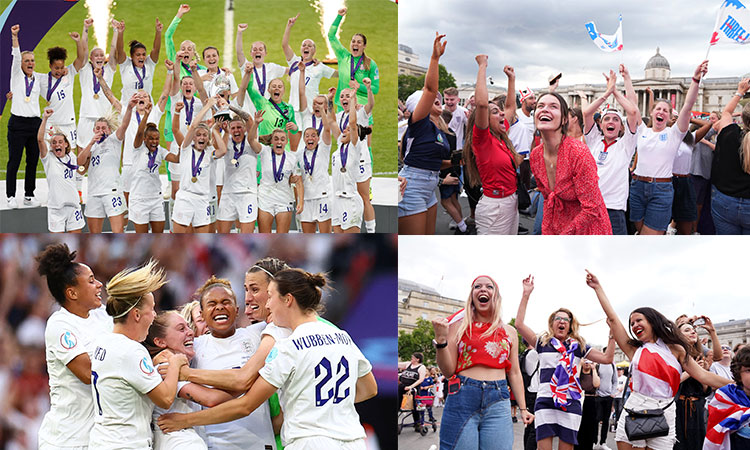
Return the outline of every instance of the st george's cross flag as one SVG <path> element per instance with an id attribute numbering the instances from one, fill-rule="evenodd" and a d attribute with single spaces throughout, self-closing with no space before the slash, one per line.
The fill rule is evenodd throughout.
<path id="1" fill-rule="evenodd" d="M 750 11 L 745 3 L 749 0 L 723 0 L 719 10 L 710 42 L 711 46 L 715 45 L 720 42 L 727 42 L 739 44 L 745 44 L 750 43 L 750 17 Z"/>
<path id="2" fill-rule="evenodd" d="M 585 24 L 585 26 L 590 37 L 596 46 L 601 50 L 607 52 L 621 51 L 623 49 L 622 26 L 622 16 L 620 13 L 619 18 L 619 25 L 616 31 L 613 35 L 604 35 L 598 32 L 593 21 Z"/>

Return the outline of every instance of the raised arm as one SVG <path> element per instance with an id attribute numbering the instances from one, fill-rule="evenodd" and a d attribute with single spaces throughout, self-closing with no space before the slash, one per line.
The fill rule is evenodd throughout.
<path id="1" fill-rule="evenodd" d="M 83 148 L 79 150 L 77 157 L 77 163 L 79 166 L 83 166 L 87 165 L 90 159 L 91 151 L 93 145 L 100 140 L 103 134 L 102 132 L 96 132 L 92 137 L 89 143 Z"/>
<path id="2" fill-rule="evenodd" d="M 172 69 L 168 69 L 167 76 L 165 79 L 166 83 L 166 78 L 170 78 L 171 86 L 168 92 L 169 97 L 176 95 L 179 91 L 181 86 L 180 73 L 181 75 L 181 65 L 172 63 L 173 67 Z M 183 52 L 177 52 L 175 61 L 180 61 L 183 54 Z"/>
<path id="3" fill-rule="evenodd" d="M 625 96 L 637 109 L 638 99 L 637 95 L 633 86 L 631 77 L 628 70 L 624 64 L 619 64 L 619 71 L 623 79 L 624 83 L 625 92 Z"/>
<path id="4" fill-rule="evenodd" d="M 181 149 L 183 143 L 185 138 L 181 131 L 181 126 L 180 122 L 181 120 L 181 116 L 180 111 L 184 108 L 184 104 L 181 100 L 175 103 L 175 111 L 172 115 L 172 122 L 171 126 L 174 139 L 178 144 L 178 147 Z"/>
<path id="5" fill-rule="evenodd" d="M 699 85 L 701 77 L 704 76 L 707 71 L 708 61 L 706 60 L 697 66 L 697 67 L 692 78 L 690 87 L 686 95 L 685 102 L 679 114 L 676 124 L 679 130 L 683 133 L 687 132 L 692 114 L 691 115 L 691 110 L 697 98 Z"/>
<path id="6" fill-rule="evenodd" d="M 733 382 L 733 380 L 728 379 L 716 374 L 703 369 L 692 357 L 688 357 L 686 362 L 682 362 L 682 367 L 690 376 L 694 378 L 702 384 L 710 386 L 715 389 L 718 389 Z"/>
<path id="7" fill-rule="evenodd" d="M 594 289 L 601 306 L 607 317 L 607 322 L 610 328 L 610 332 L 620 349 L 631 359 L 636 350 L 634 346 L 629 343 L 630 339 L 626 330 L 615 311 L 599 282 L 597 277 L 587 270 L 586 282 L 588 286 Z M 609 351 L 611 346 L 607 347 Z"/>
<path id="8" fill-rule="evenodd" d="M 112 40 L 110 45 L 109 54 L 110 55 L 108 59 L 107 64 L 113 72 L 116 71 L 117 65 L 117 48 L 118 36 L 119 32 L 118 27 L 112 27 L 113 31 Z"/>
<path id="9" fill-rule="evenodd" d="M 704 315 L 700 316 L 700 318 L 704 319 L 705 323 L 699 326 L 703 328 L 708 332 L 710 337 L 712 341 L 712 348 L 714 349 L 713 356 L 713 361 L 717 362 L 721 360 L 723 356 L 721 350 L 721 343 L 715 328 L 710 318 Z"/>
<path id="10" fill-rule="evenodd" d="M 100 83 L 101 89 L 103 93 L 112 106 L 117 112 L 121 112 L 122 106 L 111 90 L 110 86 L 109 86 L 104 78 L 102 68 L 95 68 L 94 73 Z"/>
<path id="11" fill-rule="evenodd" d="M 42 117 L 42 121 L 39 128 L 37 135 L 37 139 L 40 152 L 40 156 L 42 159 L 46 157 L 48 150 L 47 144 L 44 138 L 45 136 L 47 119 L 54 113 L 52 108 L 45 109 Z"/>
<path id="12" fill-rule="evenodd" d="M 489 101 L 486 80 L 486 71 L 488 64 L 488 55 L 480 54 L 475 57 L 478 65 L 477 78 L 474 95 L 475 96 L 476 108 L 475 123 L 476 127 L 483 130 L 489 128 Z"/>
<path id="13" fill-rule="evenodd" d="M 18 34 L 20 30 L 20 25 L 16 24 L 11 27 L 12 47 L 13 48 L 20 48 L 18 37 Z M 19 67 L 20 69 L 20 65 L 19 63 Z"/>
<path id="14" fill-rule="evenodd" d="M 77 72 L 85 65 L 88 52 L 88 30 L 92 23 L 93 25 L 93 19 L 84 19 L 83 29 L 79 39 L 74 39 L 76 42 L 76 49 L 77 51 L 76 58 L 73 63 L 74 66 Z M 71 33 L 72 38 L 75 33 Z"/>
<path id="15" fill-rule="evenodd" d="M 648 114 L 650 114 L 654 107 L 655 99 L 653 90 L 649 87 L 648 88 L 647 86 L 646 91 L 648 97 L 647 102 L 647 108 Z"/>
<path id="16" fill-rule="evenodd" d="M 202 102 L 206 101 L 209 97 L 207 92 L 205 89 L 202 79 L 198 75 L 198 68 L 197 61 L 194 59 L 190 61 L 190 68 L 194 76 L 194 83 L 196 87 L 196 90 Z"/>
<path id="17" fill-rule="evenodd" d="M 148 122 L 148 117 L 150 112 L 152 108 L 152 104 L 146 104 L 144 112 L 144 116 L 141 120 L 138 126 L 134 140 L 133 145 L 135 149 L 139 148 L 143 143 L 145 137 L 144 135 L 146 126 Z"/>
<path id="18" fill-rule="evenodd" d="M 198 113 L 193 119 L 184 138 L 186 142 L 191 142 L 193 138 L 198 124 L 202 122 L 205 116 L 217 102 L 215 97 L 211 97 L 203 106 L 201 110 Z"/>
<path id="19" fill-rule="evenodd" d="M 374 99 L 373 84 L 370 78 L 366 77 L 362 79 L 362 83 L 364 84 L 367 91 L 367 95 L 368 101 L 364 106 L 366 114 L 370 114 L 374 107 Z"/>
<path id="20" fill-rule="evenodd" d="M 257 154 L 261 152 L 262 146 L 258 141 L 258 129 L 259 125 L 263 120 L 264 110 L 257 110 L 255 114 L 255 119 L 254 119 L 248 117 L 248 131 L 247 140 L 250 145 L 252 150 Z"/>
<path id="21" fill-rule="evenodd" d="M 131 116 L 133 108 L 135 107 L 138 101 L 137 93 L 132 95 L 129 101 L 125 111 L 121 119 L 121 123 L 115 133 L 116 136 L 119 141 L 123 140 L 127 129 L 131 120 Z M 147 121 L 145 117 L 141 122 Z"/>
<path id="22" fill-rule="evenodd" d="M 182 4 L 178 7 L 178 11 L 166 30 L 164 38 L 165 42 L 167 59 L 176 61 L 176 51 L 174 43 L 174 35 L 182 19 L 182 16 L 190 11 L 190 6 L 187 4 Z"/>
<path id="23" fill-rule="evenodd" d="M 431 59 L 425 78 L 423 93 L 412 115 L 412 123 L 416 122 L 423 119 L 429 115 L 438 93 L 439 85 L 439 59 L 444 53 L 447 42 L 441 42 L 445 35 L 441 35 L 436 32 L 436 36 L 433 43 L 433 49 Z"/>
<path id="24" fill-rule="evenodd" d="M 163 28 L 163 24 L 159 20 L 157 16 L 155 24 L 155 36 L 153 46 L 150 55 L 151 60 L 155 63 L 158 63 L 161 45 L 162 36 L 161 35 Z"/>
<path id="25" fill-rule="evenodd" d="M 351 136 L 350 143 L 355 146 L 359 140 L 358 125 L 356 117 L 357 115 L 357 96 L 352 94 L 349 104 L 349 121 L 348 126 L 349 132 L 350 138 Z"/>
<path id="26" fill-rule="evenodd" d="M 334 52 L 337 57 L 337 59 L 341 59 L 341 57 L 346 55 L 348 51 L 341 43 L 336 35 L 341 21 L 347 12 L 347 8 L 344 7 L 338 10 L 338 14 L 334 20 L 328 32 L 328 39 Z"/>
<path id="27" fill-rule="evenodd" d="M 516 117 L 515 73 L 513 66 L 506 65 L 503 70 L 508 79 L 507 92 L 504 108 L 505 117 L 509 124 L 512 125 L 516 122 Z"/>
<path id="28" fill-rule="evenodd" d="M 324 123 L 331 131 L 333 139 L 338 139 L 341 133 L 339 126 L 336 122 L 335 115 L 332 108 L 328 108 L 327 112 L 323 116 Z"/>
<path id="29" fill-rule="evenodd" d="M 284 53 L 286 60 L 290 61 L 294 58 L 295 54 L 289 44 L 289 38 L 291 29 L 295 23 L 299 16 L 299 12 L 296 16 L 288 19 L 282 39 L 282 49 Z M 303 79 L 301 75 L 299 79 Z"/>
<path id="30" fill-rule="evenodd" d="M 308 100 L 306 94 L 306 87 L 303 81 L 307 78 L 305 77 L 306 69 L 306 65 L 302 61 L 298 64 L 299 72 L 298 92 L 299 106 L 299 111 L 305 111 L 308 106 Z"/>
<path id="31" fill-rule="evenodd" d="M 331 145 L 331 127 L 330 123 L 326 118 L 328 115 L 328 106 L 326 103 L 322 116 L 322 122 L 323 127 L 322 131 L 321 140 L 327 145 Z"/>
<path id="32" fill-rule="evenodd" d="M 293 175 L 290 179 L 290 185 L 294 184 L 295 188 L 296 198 L 296 209 L 295 211 L 297 216 L 301 215 L 304 209 L 304 188 L 303 177 L 298 175 Z M 294 182 L 292 182 L 292 178 L 294 178 Z M 296 146 L 293 148 L 297 148 Z"/>
<path id="33" fill-rule="evenodd" d="M 224 156 L 227 152 L 227 147 L 226 143 L 221 134 L 219 130 L 221 126 L 215 123 L 212 130 L 212 134 L 214 141 L 214 158 L 218 159 Z"/>
<path id="34" fill-rule="evenodd" d="M 739 81 L 737 92 L 732 97 L 722 112 L 718 127 L 719 131 L 733 122 L 733 113 L 741 98 L 747 93 L 750 88 L 750 78 L 746 78 Z"/>
<path id="35" fill-rule="evenodd" d="M 517 313 L 515 323 L 515 327 L 530 347 L 536 347 L 537 338 L 536 333 L 529 327 L 525 323 L 525 316 L 528 302 L 531 294 L 534 288 L 534 278 L 531 274 L 523 280 L 523 292 Z"/>
<path id="36" fill-rule="evenodd" d="M 245 93 L 250 91 L 249 86 L 251 81 L 252 67 L 250 63 L 246 62 L 242 68 L 243 75 L 241 81 L 238 91 L 237 100 L 238 105 L 241 107 L 244 105 Z"/>
<path id="37" fill-rule="evenodd" d="M 243 33 L 248 27 L 248 23 L 240 23 L 237 27 L 236 39 L 235 46 L 236 57 L 238 62 L 238 66 L 242 68 L 245 64 L 246 60 L 243 49 L 243 44 L 242 37 Z"/>
<path id="38" fill-rule="evenodd" d="M 595 125 L 594 116 L 596 112 L 607 99 L 615 90 L 616 76 L 611 69 L 609 75 L 603 74 L 607 82 L 607 88 L 604 93 L 585 108 L 582 110 L 583 120 L 583 130 L 584 134 L 588 133 L 592 128 Z"/>
<path id="39" fill-rule="evenodd" d="M 608 343 L 606 353 L 596 349 L 591 349 L 586 356 L 590 360 L 600 364 L 612 364 L 614 357 L 615 346 L 616 342 L 610 332 L 609 342 Z"/>
<path id="40" fill-rule="evenodd" d="M 634 133 L 640 124 L 642 120 L 640 113 L 636 105 L 630 101 L 628 97 L 622 95 L 616 88 L 613 92 L 615 98 L 618 102 L 623 108 L 626 114 L 627 122 L 630 131 Z"/>
<path id="41" fill-rule="evenodd" d="M 456 335 L 459 322 L 453 324 L 449 324 L 447 318 L 441 317 L 432 321 L 435 335 L 435 340 L 438 345 L 447 344 L 447 346 L 436 349 L 436 357 L 438 366 L 445 377 L 449 378 L 455 374 L 458 358 L 458 340 Z"/>
<path id="42" fill-rule="evenodd" d="M 126 60 L 126 55 L 124 49 L 124 35 L 125 25 L 124 21 L 118 21 L 114 19 L 112 21 L 113 28 L 116 28 L 118 32 L 116 33 L 117 41 L 116 47 L 115 60 L 117 64 L 123 64 Z"/>
<path id="43" fill-rule="evenodd" d="M 182 354 L 173 354 L 169 359 L 170 365 L 165 378 L 159 385 L 147 393 L 150 400 L 158 407 L 166 409 L 170 408 L 177 394 L 177 389 L 178 377 L 181 366 L 187 364 L 187 358 Z"/>

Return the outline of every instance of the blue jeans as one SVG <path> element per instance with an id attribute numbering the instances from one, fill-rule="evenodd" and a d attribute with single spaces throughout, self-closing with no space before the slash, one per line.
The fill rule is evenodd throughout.
<path id="1" fill-rule="evenodd" d="M 506 380 L 492 381 L 479 381 L 459 375 L 461 382 L 461 387 L 458 392 L 447 396 L 440 429 L 440 450 L 512 450 L 513 444 L 513 431 L 510 410 L 510 395 Z"/>
<path id="2" fill-rule="evenodd" d="M 672 182 L 656 182 L 650 183 L 638 180 L 633 180 L 630 185 L 630 194 L 629 198 L 630 210 L 630 220 L 633 222 L 643 221 L 644 225 L 654 230 L 661 231 L 666 231 L 671 219 L 672 213 L 672 204 L 674 192 Z"/>
<path id="3" fill-rule="evenodd" d="M 438 186 L 439 172 L 416 168 L 405 165 L 398 174 L 407 179 L 407 185 L 402 199 L 398 206 L 398 217 L 408 216 L 424 212 L 437 203 L 437 198 L 435 194 L 436 187 Z"/>
<path id="4" fill-rule="evenodd" d="M 627 227 L 625 215 L 625 211 L 621 210 L 607 209 L 607 210 L 612 228 L 613 235 L 627 235 Z"/>
<path id="5" fill-rule="evenodd" d="M 711 212 L 717 234 L 722 235 L 750 235 L 750 199 L 741 198 L 729 196 L 720 192 L 716 187 L 712 187 Z"/>

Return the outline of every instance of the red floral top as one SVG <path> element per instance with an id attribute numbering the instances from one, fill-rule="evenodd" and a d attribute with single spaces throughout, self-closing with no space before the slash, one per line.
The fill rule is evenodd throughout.
<path id="1" fill-rule="evenodd" d="M 543 153 L 543 143 L 531 150 L 530 167 L 536 179 L 538 187 L 544 198 L 544 211 L 542 225 L 542 234 L 549 235 L 612 235 L 612 230 L 607 211 L 598 184 L 597 166 L 587 146 L 576 139 L 565 137 L 561 143 L 558 151 L 555 188 L 550 190 Z"/>
<path id="2" fill-rule="evenodd" d="M 462 336 L 458 344 L 458 359 L 456 373 L 476 365 L 483 365 L 491 368 L 508 369 L 512 366 L 509 357 L 511 349 L 511 341 L 505 330 L 502 326 L 498 327 L 493 334 L 487 337 L 481 337 L 490 327 L 490 323 L 478 322 L 473 322 L 470 327 Z"/>

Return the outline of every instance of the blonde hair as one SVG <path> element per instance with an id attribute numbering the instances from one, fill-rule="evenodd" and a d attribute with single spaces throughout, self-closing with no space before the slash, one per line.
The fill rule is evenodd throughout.
<path id="1" fill-rule="evenodd" d="M 548 330 L 540 339 L 540 344 L 543 346 L 548 344 L 552 337 L 554 337 L 554 332 L 553 327 L 555 315 L 559 312 L 564 312 L 571 318 L 568 337 L 575 339 L 579 344 L 580 348 L 585 349 L 586 345 L 585 340 L 579 335 L 579 329 L 581 325 L 577 320 L 571 311 L 566 308 L 559 308 L 550 315 L 548 319 Z"/>
<path id="2" fill-rule="evenodd" d="M 115 275 L 106 285 L 106 290 L 109 297 L 107 301 L 106 310 L 107 314 L 113 317 L 114 322 L 124 322 L 130 310 L 139 305 L 144 295 L 155 291 L 167 283 L 163 268 L 157 268 L 156 262 L 152 258 L 147 264 L 139 268 L 128 268 Z"/>
<path id="3" fill-rule="evenodd" d="M 743 172 L 750 174 L 750 103 L 746 103 L 742 111 L 742 119 L 745 129 L 740 148 L 740 156 Z"/>
<path id="4" fill-rule="evenodd" d="M 193 311 L 197 308 L 200 313 L 201 308 L 200 304 L 198 300 L 192 300 L 181 307 L 178 312 L 186 321 L 190 327 L 197 336 L 197 331 L 193 317 Z"/>
<path id="5" fill-rule="evenodd" d="M 485 337 L 491 336 L 499 328 L 503 326 L 502 318 L 501 303 L 502 299 L 497 284 L 494 279 L 486 275 L 481 275 L 474 279 L 464 308 L 465 313 L 457 330 L 457 336 L 459 340 L 467 331 L 471 337 L 471 324 L 474 320 L 473 289 L 475 281 L 481 277 L 485 277 L 489 279 L 494 287 L 494 293 L 491 301 L 493 304 L 492 318 L 490 327 L 480 336 Z"/>

